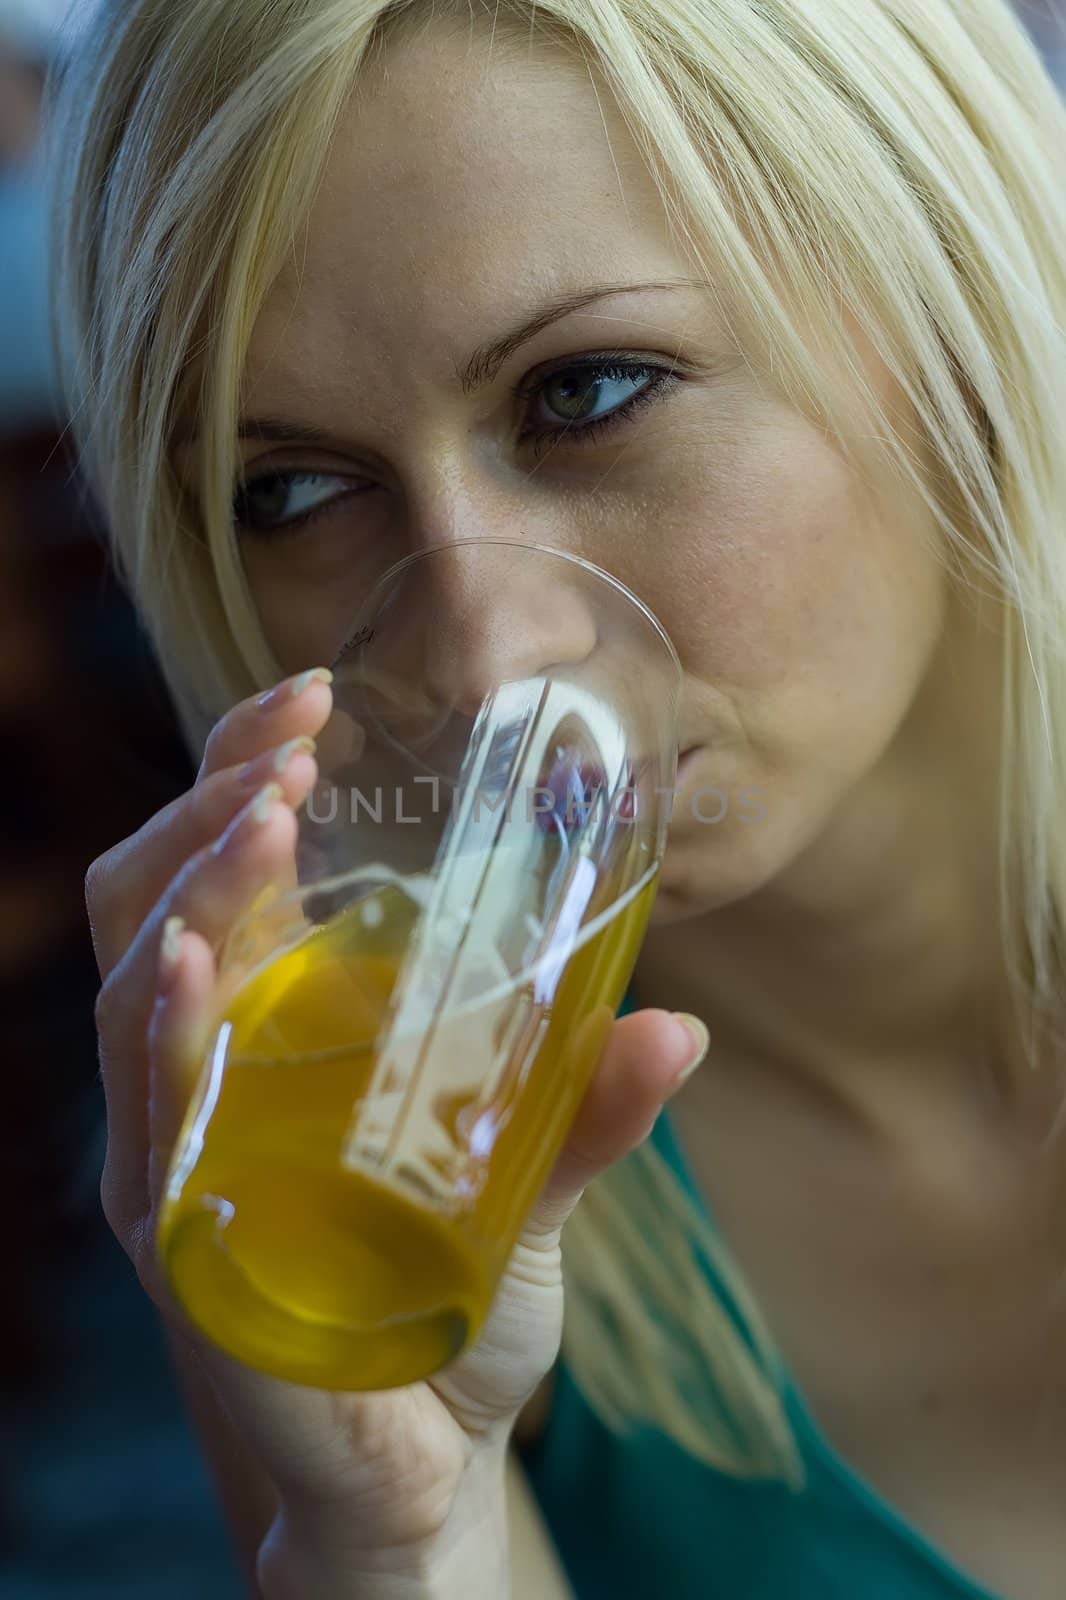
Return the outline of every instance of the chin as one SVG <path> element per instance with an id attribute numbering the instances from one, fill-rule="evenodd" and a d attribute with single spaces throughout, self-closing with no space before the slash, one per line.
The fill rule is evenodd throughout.
<path id="1" fill-rule="evenodd" d="M 649 926 L 663 926 L 719 910 L 752 896 L 775 878 L 784 864 L 770 848 L 764 829 L 739 825 L 733 826 L 707 826 L 685 831 L 683 838 L 671 836 L 661 869 L 658 893 L 651 912 Z"/>

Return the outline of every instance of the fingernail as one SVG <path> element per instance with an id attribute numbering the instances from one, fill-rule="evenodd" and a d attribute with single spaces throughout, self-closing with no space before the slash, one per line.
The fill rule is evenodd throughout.
<path id="1" fill-rule="evenodd" d="M 251 802 L 241 810 L 215 843 L 213 849 L 215 854 L 222 854 L 244 830 L 248 823 L 257 826 L 263 824 L 269 819 L 272 806 L 282 798 L 282 790 L 279 784 L 272 782 L 263 787 Z"/>
<path id="2" fill-rule="evenodd" d="M 249 810 L 250 817 L 258 825 L 265 823 L 269 818 L 271 807 L 282 798 L 282 787 L 276 783 L 270 783 L 263 788 L 251 803 Z"/>
<path id="3" fill-rule="evenodd" d="M 333 674 L 326 668 L 314 668 L 293 678 L 285 680 L 262 694 L 257 701 L 258 706 L 265 710 L 271 710 L 293 698 L 297 698 L 305 691 L 312 681 L 318 681 L 328 684 L 333 682 Z"/>
<path id="4" fill-rule="evenodd" d="M 328 668 L 315 668 L 301 674 L 292 682 L 291 693 L 293 698 L 299 698 L 314 680 L 330 685 L 333 681 L 333 674 Z"/>
<path id="5" fill-rule="evenodd" d="M 169 993 L 172 987 L 181 951 L 181 937 L 186 925 L 181 916 L 170 916 L 165 921 L 161 940 L 157 988 L 159 993 L 164 996 Z"/>
<path id="6" fill-rule="evenodd" d="M 286 680 L 275 686 L 258 697 L 257 704 L 262 710 L 272 710 L 291 697 L 291 680 Z"/>
<path id="7" fill-rule="evenodd" d="M 281 746 L 274 755 L 273 766 L 274 771 L 280 775 L 284 773 L 292 757 L 299 752 L 314 754 L 317 748 L 316 741 L 308 735 L 292 739 Z"/>
<path id="8" fill-rule="evenodd" d="M 676 1020 L 683 1025 L 689 1035 L 695 1051 L 694 1057 L 680 1071 L 675 1080 L 675 1089 L 681 1086 L 695 1071 L 701 1064 L 707 1055 L 710 1044 L 709 1030 L 703 1021 L 694 1015 L 686 1013 L 673 1013 Z"/>
<path id="9" fill-rule="evenodd" d="M 246 790 L 260 787 L 270 774 L 283 774 L 292 758 L 298 752 L 315 753 L 317 748 L 316 741 L 307 735 L 289 740 L 272 753 L 268 752 L 246 763 L 238 773 L 238 785 Z"/>

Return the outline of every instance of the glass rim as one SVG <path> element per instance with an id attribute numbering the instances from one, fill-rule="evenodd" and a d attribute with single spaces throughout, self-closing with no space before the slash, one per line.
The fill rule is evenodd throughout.
<path id="1" fill-rule="evenodd" d="M 679 686 L 683 680 L 683 668 L 671 637 L 653 610 L 623 582 L 605 569 L 575 553 L 529 541 L 494 535 L 466 537 L 434 543 L 411 553 L 392 565 L 374 584 L 357 613 L 357 618 L 368 610 L 378 592 L 410 566 L 445 551 L 486 546 L 507 546 L 552 557 L 579 567 L 605 582 L 620 594 L 649 624 L 664 646 L 672 664 Z M 346 651 L 343 646 L 336 660 L 340 661 Z"/>

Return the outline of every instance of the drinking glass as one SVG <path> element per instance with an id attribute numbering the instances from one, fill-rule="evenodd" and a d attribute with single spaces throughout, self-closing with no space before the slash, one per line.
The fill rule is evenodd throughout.
<path id="1" fill-rule="evenodd" d="M 214 1037 L 169 1167 L 156 1242 L 176 1298 L 204 1335 L 247 1364 L 297 1383 L 342 1390 L 380 1390 L 430 1376 L 476 1339 L 524 1220 L 565 1141 L 631 975 L 657 889 L 677 762 L 681 669 L 671 641 L 649 608 L 612 575 L 573 555 L 516 540 L 473 538 L 430 547 L 391 567 L 368 596 L 334 665 L 334 710 L 318 742 L 319 781 L 300 812 L 296 853 L 278 881 L 263 885 L 221 950 Z"/>

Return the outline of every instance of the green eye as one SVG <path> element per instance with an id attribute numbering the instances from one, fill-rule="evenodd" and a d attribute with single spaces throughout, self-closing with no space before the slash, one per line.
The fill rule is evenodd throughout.
<path id="1" fill-rule="evenodd" d="M 352 492 L 351 480 L 339 475 L 304 471 L 272 471 L 252 478 L 237 490 L 233 507 L 234 524 L 240 531 L 263 534 L 290 527 L 306 520 L 314 513 Z"/>
<path id="2" fill-rule="evenodd" d="M 521 436 L 523 442 L 532 441 L 536 449 L 554 442 L 579 444 L 623 424 L 644 406 L 650 406 L 682 379 L 672 370 L 644 362 L 624 361 L 614 358 L 573 363 L 527 385 L 521 385 L 513 391 L 517 397 L 532 403 L 533 422 Z M 548 425 L 554 415 L 555 425 Z"/>

